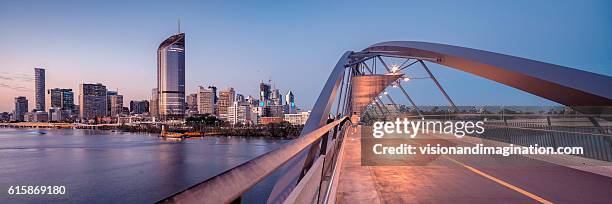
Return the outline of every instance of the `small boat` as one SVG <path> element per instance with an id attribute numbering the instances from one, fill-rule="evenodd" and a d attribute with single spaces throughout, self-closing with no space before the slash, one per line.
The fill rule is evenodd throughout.
<path id="1" fill-rule="evenodd" d="M 41 131 L 37 131 L 32 133 L 37 134 L 43 135 L 48 133 Z"/>
<path id="2" fill-rule="evenodd" d="M 200 132 L 187 132 L 183 134 L 186 136 L 191 137 L 200 137 L 205 135 Z"/>
<path id="3" fill-rule="evenodd" d="M 177 138 L 188 138 L 189 136 L 185 134 L 181 133 L 168 132 L 160 134 L 160 137 Z"/>
<path id="4" fill-rule="evenodd" d="M 175 138 L 187 138 L 190 136 L 188 135 L 183 133 L 169 132 L 167 127 L 166 125 L 162 125 L 161 130 L 160 137 Z"/>

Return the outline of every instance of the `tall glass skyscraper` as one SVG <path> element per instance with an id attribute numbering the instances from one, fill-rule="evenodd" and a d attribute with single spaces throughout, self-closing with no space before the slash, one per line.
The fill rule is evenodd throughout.
<path id="1" fill-rule="evenodd" d="M 171 36 L 161 43 L 157 51 L 158 67 L 158 78 L 157 83 L 159 99 L 159 114 L 162 120 L 180 119 L 184 116 L 185 108 L 185 33 L 179 33 L 179 34 Z"/>
<path id="2" fill-rule="evenodd" d="M 45 102 L 45 69 L 41 68 L 35 68 L 35 106 L 36 110 L 41 111 L 46 111 L 45 108 L 46 103 Z"/>

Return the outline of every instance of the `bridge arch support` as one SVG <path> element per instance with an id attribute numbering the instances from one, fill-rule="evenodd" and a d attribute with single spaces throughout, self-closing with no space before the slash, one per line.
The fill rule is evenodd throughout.
<path id="1" fill-rule="evenodd" d="M 403 57 L 414 57 L 423 58 L 429 61 L 495 81 L 567 106 L 612 106 L 612 77 L 558 65 L 492 52 L 456 46 L 434 43 L 411 41 L 391 41 L 374 44 L 359 53 L 363 56 L 377 55 Z"/>

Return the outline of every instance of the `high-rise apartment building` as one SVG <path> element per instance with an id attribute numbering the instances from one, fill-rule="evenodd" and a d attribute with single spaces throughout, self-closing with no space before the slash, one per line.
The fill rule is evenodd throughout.
<path id="1" fill-rule="evenodd" d="M 219 99 L 217 104 L 219 115 L 221 119 L 227 121 L 228 119 L 228 107 L 232 105 L 235 100 L 235 92 L 233 88 L 228 88 L 227 90 L 223 90 L 219 92 Z"/>
<path id="2" fill-rule="evenodd" d="M 111 107 L 110 114 L 112 117 L 116 117 L 122 114 L 123 112 L 123 96 L 121 95 L 112 95 L 114 96 L 110 96 L 110 101 Z"/>
<path id="3" fill-rule="evenodd" d="M 15 109 L 13 115 L 15 121 L 24 121 L 24 116 L 28 111 L 28 101 L 26 97 L 24 96 L 20 96 L 15 98 Z"/>
<path id="4" fill-rule="evenodd" d="M 158 117 L 159 115 L 159 93 L 157 88 L 153 88 L 155 89 L 152 89 L 152 94 L 151 101 L 149 105 L 149 112 L 152 117 Z"/>
<path id="5" fill-rule="evenodd" d="M 84 120 L 94 119 L 97 117 L 102 117 L 107 116 L 108 112 L 107 99 L 107 91 L 106 86 L 99 83 L 95 84 L 79 84 L 79 105 L 80 109 L 79 114 L 81 119 Z"/>
<path id="6" fill-rule="evenodd" d="M 159 94 L 159 113 L 162 120 L 169 120 L 182 119 L 185 112 L 185 33 L 179 33 L 168 38 L 161 43 L 157 51 L 157 86 Z"/>
<path id="7" fill-rule="evenodd" d="M 216 97 L 215 92 L 217 90 L 212 87 L 205 88 L 199 85 L 199 89 L 197 95 L 198 106 L 198 110 L 199 114 L 210 114 L 215 115 L 217 111 L 215 110 L 216 108 L 215 101 Z"/>
<path id="8" fill-rule="evenodd" d="M 64 110 L 72 110 L 74 107 L 74 94 L 72 90 L 73 89 L 66 89 L 55 88 L 47 90 L 47 104 L 49 109 L 56 108 L 58 108 Z"/>
<path id="9" fill-rule="evenodd" d="M 43 111 L 45 111 L 45 104 L 46 106 L 45 99 L 45 69 L 41 68 L 34 68 L 35 72 L 35 106 L 36 110 Z"/>

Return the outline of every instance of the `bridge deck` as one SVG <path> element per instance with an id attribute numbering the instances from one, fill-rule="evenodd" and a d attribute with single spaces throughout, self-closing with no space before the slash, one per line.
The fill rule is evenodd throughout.
<path id="1" fill-rule="evenodd" d="M 347 132 L 344 143 L 343 156 L 340 166 L 339 182 L 336 198 L 337 203 L 498 203 L 535 203 L 539 202 L 580 203 L 609 203 L 612 198 L 612 178 L 523 157 L 511 159 L 506 158 L 502 159 L 490 156 L 482 157 L 444 156 L 436 159 L 435 164 L 424 166 L 361 166 L 360 139 L 359 129 L 356 133 Z M 508 165 L 515 160 L 520 160 L 520 165 Z M 489 165 L 496 162 L 505 162 L 501 165 Z"/>

